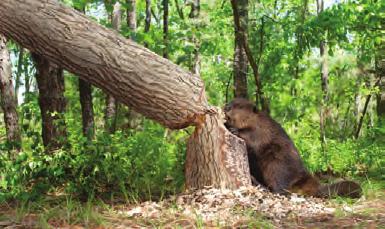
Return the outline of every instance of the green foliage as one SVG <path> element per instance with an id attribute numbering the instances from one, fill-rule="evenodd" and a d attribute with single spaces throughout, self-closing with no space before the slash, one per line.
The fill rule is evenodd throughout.
<path id="1" fill-rule="evenodd" d="M 165 137 L 165 129 L 149 121 L 145 121 L 144 130 L 129 134 L 125 134 L 120 131 L 112 135 L 100 134 L 94 141 L 88 142 L 82 135 L 69 135 L 71 148 L 58 150 L 50 154 L 44 151 L 40 143 L 35 149 L 21 151 L 14 162 L 3 153 L 0 167 L 2 196 L 12 196 L 23 199 L 37 198 L 43 193 L 59 188 L 82 198 L 101 194 L 122 193 L 130 200 L 141 198 L 151 198 L 153 194 L 157 198 L 168 193 L 173 193 L 179 190 L 183 183 L 183 174 L 181 173 L 184 160 L 183 155 L 184 148 L 182 139 L 186 137 L 182 132 L 172 133 Z"/>
<path id="2" fill-rule="evenodd" d="M 376 115 L 374 96 L 381 90 L 373 86 L 375 77 L 370 70 L 374 69 L 375 57 L 384 41 L 383 31 L 384 1 L 346 1 L 335 3 L 317 15 L 314 3 L 302 0 L 280 1 L 264 0 L 258 2 L 249 0 L 249 16 L 248 39 L 251 50 L 259 65 L 260 76 L 271 107 L 271 116 L 282 124 L 294 141 L 303 158 L 307 168 L 313 172 L 331 169 L 343 175 L 352 176 L 365 176 L 376 174 L 384 178 L 385 158 L 385 126 Z M 41 119 L 37 93 L 33 78 L 35 71 L 29 55 L 25 54 L 22 61 L 21 88 L 30 85 L 28 94 L 20 88 L 21 102 L 19 107 L 20 123 L 23 138 L 21 151 L 15 160 L 8 154 L 9 146 L 5 144 L 5 124 L 0 120 L 0 200 L 15 198 L 23 200 L 36 199 L 49 192 L 63 192 L 76 195 L 81 198 L 99 195 L 122 196 L 128 200 L 159 198 L 166 194 L 179 191 L 183 188 L 185 144 L 188 134 L 182 131 L 170 131 L 151 121 L 141 119 L 137 128 L 127 128 L 130 109 L 121 107 L 117 119 L 118 132 L 107 135 L 104 126 L 105 93 L 94 87 L 93 94 L 96 135 L 91 142 L 82 136 L 81 111 L 77 78 L 66 72 L 65 96 L 67 100 L 67 111 L 64 115 L 68 134 L 66 147 L 48 154 L 44 149 L 41 138 Z M 228 1 L 217 0 L 201 2 L 200 16 L 195 19 L 187 18 L 190 10 L 188 1 L 179 1 L 185 19 L 179 16 L 174 1 L 170 1 L 169 36 L 169 59 L 188 70 L 192 67 L 194 52 L 198 51 L 201 61 L 201 76 L 204 80 L 209 101 L 213 105 L 222 106 L 231 99 L 233 90 L 233 65 L 234 37 L 232 8 Z M 138 44 L 146 43 L 149 49 L 161 55 L 164 47 L 163 37 L 161 1 L 152 1 L 152 18 L 150 32 L 144 33 L 145 1 L 141 0 L 137 2 L 137 32 L 129 31 L 126 20 L 122 20 L 121 34 L 126 37 L 133 36 Z M 321 40 L 325 40 L 329 47 L 329 85 L 327 107 L 329 116 L 326 121 L 326 149 L 322 151 L 320 141 L 319 113 L 322 96 L 321 90 L 319 46 Z M 77 8 L 86 7 L 86 14 L 102 25 L 110 27 L 111 23 L 107 17 L 112 12 L 114 1 L 74 0 L 64 0 L 64 4 Z M 354 139 L 353 134 L 356 130 L 363 104 L 368 95 L 372 95 L 359 139 Z M 249 98 L 255 99 L 255 81 L 250 68 L 248 74 Z M 12 61 L 16 67 L 19 49 L 11 42 Z M 120 1 L 125 15 L 126 1 Z M 13 71 L 15 77 L 17 70 L 14 66 Z"/>

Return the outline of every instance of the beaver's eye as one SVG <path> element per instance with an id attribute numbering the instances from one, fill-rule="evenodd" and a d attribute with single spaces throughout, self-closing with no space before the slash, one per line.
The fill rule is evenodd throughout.
<path id="1" fill-rule="evenodd" d="M 232 105 L 229 104 L 225 105 L 224 110 L 226 112 L 230 111 L 231 110 L 231 106 Z"/>

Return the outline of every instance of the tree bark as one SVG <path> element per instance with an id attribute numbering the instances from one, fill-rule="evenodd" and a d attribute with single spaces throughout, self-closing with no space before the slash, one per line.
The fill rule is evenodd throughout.
<path id="1" fill-rule="evenodd" d="M 379 88 L 379 92 L 377 95 L 377 114 L 380 124 L 381 124 L 385 125 L 385 42 L 380 43 L 378 46 L 377 50 L 377 54 L 375 58 L 375 71 L 376 77 L 379 81 L 378 84 Z"/>
<path id="2" fill-rule="evenodd" d="M 136 0 L 126 0 L 127 6 L 127 24 L 129 28 L 133 35 L 135 33 L 137 28 L 136 13 Z M 131 35 L 130 37 L 133 41 L 134 36 Z"/>
<path id="3" fill-rule="evenodd" d="M 79 94 L 82 113 L 82 130 L 83 134 L 88 140 L 92 140 L 94 136 L 95 132 L 94 119 L 93 103 L 92 98 L 92 87 L 90 83 L 84 80 L 80 79 L 79 79 L 78 83 L 79 89 Z M 80 9 L 76 9 L 84 14 L 85 14 L 85 5 Z"/>
<path id="4" fill-rule="evenodd" d="M 14 89 L 12 81 L 12 68 L 10 59 L 10 55 L 6 45 L 7 39 L 2 35 L 0 35 L 0 91 L 1 107 L 3 111 L 4 115 L 4 121 L 6 130 L 7 140 L 11 148 L 19 150 L 21 141 L 20 130 L 18 122 L 17 103 Z"/>
<path id="5" fill-rule="evenodd" d="M 199 47 L 199 43 L 195 35 L 193 35 L 192 39 L 192 43 L 194 43 L 193 57 L 192 60 L 191 71 L 195 74 L 200 75 L 200 62 Z M 198 18 L 200 14 L 200 0 L 193 0 L 191 3 L 191 10 L 189 16 L 190 19 L 194 19 L 193 20 Z M 194 25 L 196 26 L 196 30 L 199 30 L 198 25 Z"/>
<path id="6" fill-rule="evenodd" d="M 213 186 L 219 188 L 228 188 L 232 189 L 251 185 L 250 174 L 246 148 L 244 141 L 229 132 L 223 124 L 223 119 L 218 115 L 214 116 L 206 115 L 204 122 L 200 125 L 196 127 L 195 131 L 188 141 L 187 148 L 185 167 L 186 188 L 190 189 L 195 188 L 202 188 L 205 186 Z"/>
<path id="7" fill-rule="evenodd" d="M 19 54 L 18 58 L 17 69 L 15 83 L 15 93 L 16 101 L 18 104 L 18 94 L 21 81 L 22 69 L 24 54 L 24 49 L 25 48 L 21 47 L 19 49 Z"/>
<path id="8" fill-rule="evenodd" d="M 24 103 L 27 103 L 32 100 L 31 99 L 30 97 L 31 87 L 33 76 L 32 77 L 28 69 L 28 62 L 26 62 L 24 64 L 24 86 L 25 90 L 24 95 Z M 31 57 L 29 54 L 28 59 L 28 61 L 32 58 Z"/>
<path id="9" fill-rule="evenodd" d="M 86 81 L 79 79 L 79 91 L 80 101 L 82 113 L 82 127 L 83 135 L 87 137 L 88 141 L 89 140 L 93 139 L 95 133 L 94 116 L 93 106 L 92 95 L 92 88 L 91 84 Z"/>
<path id="10" fill-rule="evenodd" d="M 325 148 L 326 141 L 325 122 L 327 118 L 327 111 L 328 91 L 328 73 L 327 54 L 324 53 L 327 52 L 327 46 L 325 42 L 321 40 L 320 47 L 321 67 L 321 84 L 322 96 L 320 112 L 320 136 L 322 147 Z"/>
<path id="11" fill-rule="evenodd" d="M 130 39 L 135 42 L 135 38 L 134 33 L 135 35 L 137 30 L 136 13 L 136 0 L 127 0 L 128 7 L 127 12 L 127 23 L 129 27 L 131 34 Z M 142 122 L 142 117 L 140 114 L 129 108 L 129 110 L 126 114 L 127 120 L 128 118 L 128 123 L 126 126 L 131 129 L 135 129 L 139 127 Z M 145 32 L 149 32 L 146 29 L 148 30 L 150 25 L 146 24 L 152 22 L 147 17 L 149 16 L 151 19 L 151 13 L 150 9 L 151 5 L 151 1 L 147 2 L 147 0 L 146 1 L 146 18 Z"/>
<path id="12" fill-rule="evenodd" d="M 164 46 L 163 53 L 163 57 L 168 59 L 169 58 L 168 49 L 168 19 L 169 9 L 168 0 L 162 0 L 163 8 L 163 38 Z"/>
<path id="13" fill-rule="evenodd" d="M 145 19 L 145 26 L 144 31 L 145 33 L 149 32 L 151 24 L 151 0 L 146 0 L 146 5 L 145 16 L 146 14 Z"/>
<path id="14" fill-rule="evenodd" d="M 244 48 L 243 47 L 243 39 L 242 35 L 237 28 L 236 21 L 234 19 L 234 28 L 235 33 L 234 48 L 234 61 L 233 66 L 234 88 L 234 96 L 237 97 L 248 98 L 247 77 L 247 73 L 248 65 L 247 56 Z M 239 16 L 239 20 L 240 26 L 244 29 L 243 33 L 247 33 L 248 23 L 248 0 L 242 0 L 238 1 L 237 0 Z"/>
<path id="15" fill-rule="evenodd" d="M 223 118 L 220 118 L 217 111 L 208 105 L 202 80 L 198 76 L 186 72 L 180 67 L 108 29 L 102 27 L 78 12 L 61 4 L 54 0 L 1 0 L 0 5 L 0 31 L 11 37 L 20 44 L 38 54 L 43 55 L 51 61 L 108 92 L 130 107 L 172 129 L 195 125 L 196 129 L 188 144 L 186 171 L 187 187 L 192 188 L 198 188 L 208 184 L 217 187 L 238 187 L 244 185 L 250 185 L 250 175 L 248 169 L 246 155 L 246 147 L 241 140 L 228 132 L 223 124 Z"/>
<path id="16" fill-rule="evenodd" d="M 146 0 L 145 20 L 145 25 L 144 32 L 147 33 L 150 31 L 151 21 L 151 0 Z M 143 44 L 145 45 L 143 46 L 148 47 L 148 44 L 146 43 Z"/>
<path id="17" fill-rule="evenodd" d="M 66 130 L 64 116 L 66 101 L 64 97 L 64 83 L 63 70 L 58 65 L 54 64 L 38 54 L 33 53 L 32 56 L 36 65 L 36 80 L 39 91 L 39 97 L 38 99 L 41 112 L 42 126 L 42 137 L 44 146 L 50 151 L 62 147 L 66 139 Z"/>
<path id="18" fill-rule="evenodd" d="M 257 62 L 255 60 L 248 44 L 246 33 L 244 28 L 242 28 L 240 21 L 239 11 L 238 10 L 237 1 L 235 0 L 231 0 L 231 4 L 232 6 L 236 33 L 238 33 L 241 38 L 243 48 L 244 48 L 247 58 L 248 61 L 253 71 L 253 73 L 256 85 L 256 102 L 258 107 L 259 103 L 263 111 L 269 112 L 269 107 L 268 102 L 264 95 L 261 81 L 259 73 L 259 66 Z"/>
<path id="19" fill-rule="evenodd" d="M 107 93 L 106 100 L 105 120 L 105 124 L 106 130 L 110 133 L 114 133 L 116 129 L 116 123 L 118 112 L 117 114 L 118 107 L 118 103 L 115 98 L 111 95 Z M 114 29 L 119 33 L 121 26 L 121 5 L 118 1 L 114 4 L 112 16 L 112 21 L 111 21 L 113 29 Z"/>
<path id="20" fill-rule="evenodd" d="M 198 123 L 199 117 L 210 111 L 210 107 L 207 102 L 203 82 L 199 77 L 186 72 L 180 67 L 110 30 L 99 25 L 78 12 L 62 5 L 54 0 L 31 0 L 27 1 L 19 0 L 1 0 L 0 5 L 0 31 L 34 52 L 43 55 L 51 61 L 97 86 L 116 97 L 120 101 L 148 117 L 158 121 L 169 128 L 181 128 Z"/>

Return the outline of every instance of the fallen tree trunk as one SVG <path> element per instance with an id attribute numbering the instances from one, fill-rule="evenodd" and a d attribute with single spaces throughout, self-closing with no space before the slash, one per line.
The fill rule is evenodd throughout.
<path id="1" fill-rule="evenodd" d="M 222 112 L 216 111 L 208 105 L 205 93 L 203 81 L 197 76 L 185 71 L 178 66 L 129 40 L 121 36 L 116 32 L 103 27 L 88 19 L 84 15 L 53 0 L 0 0 L 0 33 L 4 33 L 23 46 L 57 64 L 87 81 L 103 89 L 120 101 L 146 116 L 157 121 L 170 128 L 183 128 L 190 125 L 195 125 L 196 129 L 188 144 L 186 167 L 186 187 L 191 188 L 200 188 L 207 185 L 217 187 L 235 188 L 240 186 L 251 185 L 245 146 L 243 142 L 227 131 L 223 124 Z"/>
<path id="2" fill-rule="evenodd" d="M 53 0 L 0 0 L 0 32 L 8 36 L 33 52 L 44 56 L 51 61 L 59 65 L 83 79 L 101 88 L 121 102 L 129 106 L 146 116 L 157 121 L 170 128 L 182 128 L 196 123 L 197 116 L 206 114 L 209 108 L 205 94 L 203 81 L 197 76 L 190 74 L 178 66 L 130 40 L 109 29 L 102 27 L 82 14 Z"/>

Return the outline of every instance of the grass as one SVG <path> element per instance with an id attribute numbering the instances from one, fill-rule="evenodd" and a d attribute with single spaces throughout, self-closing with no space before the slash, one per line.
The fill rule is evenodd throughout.
<path id="1" fill-rule="evenodd" d="M 195 218 L 187 218 L 176 211 L 177 205 L 172 205 L 162 213 L 161 217 L 151 218 L 131 218 L 117 213 L 117 208 L 127 208 L 128 204 L 124 201 L 117 205 L 113 202 L 109 203 L 93 198 L 85 202 L 82 202 L 70 196 L 63 196 L 47 196 L 38 201 L 32 202 L 24 202 L 0 205 L 0 222 L 9 219 L 14 223 L 23 225 L 29 220 L 34 222 L 36 227 L 41 228 L 49 228 L 63 226 L 82 226 L 86 228 L 107 227 L 123 224 L 129 227 L 134 225 L 143 227 L 162 228 L 166 227 L 179 228 L 184 228 L 192 225 L 197 228 L 204 228 L 208 226 L 217 227 L 222 226 L 217 222 L 205 222 L 201 216 L 197 214 Z M 385 207 L 378 207 L 382 204 L 385 206 L 385 182 L 377 179 L 361 178 L 364 197 L 358 200 L 342 198 L 330 199 L 329 204 L 337 208 L 333 218 L 322 223 L 330 226 L 357 221 L 361 227 L 370 222 L 374 222 L 380 225 L 384 223 L 377 217 L 381 214 L 385 214 Z M 276 223 L 259 214 L 251 209 L 234 209 L 234 214 L 242 216 L 236 225 L 228 225 L 231 226 L 245 226 L 249 228 L 274 228 Z M 299 220 L 294 217 L 287 220 L 287 225 L 293 226 L 298 225 L 305 226 L 323 226 L 316 223 L 317 219 L 305 219 Z M 343 207 L 353 209 L 349 213 Z"/>

